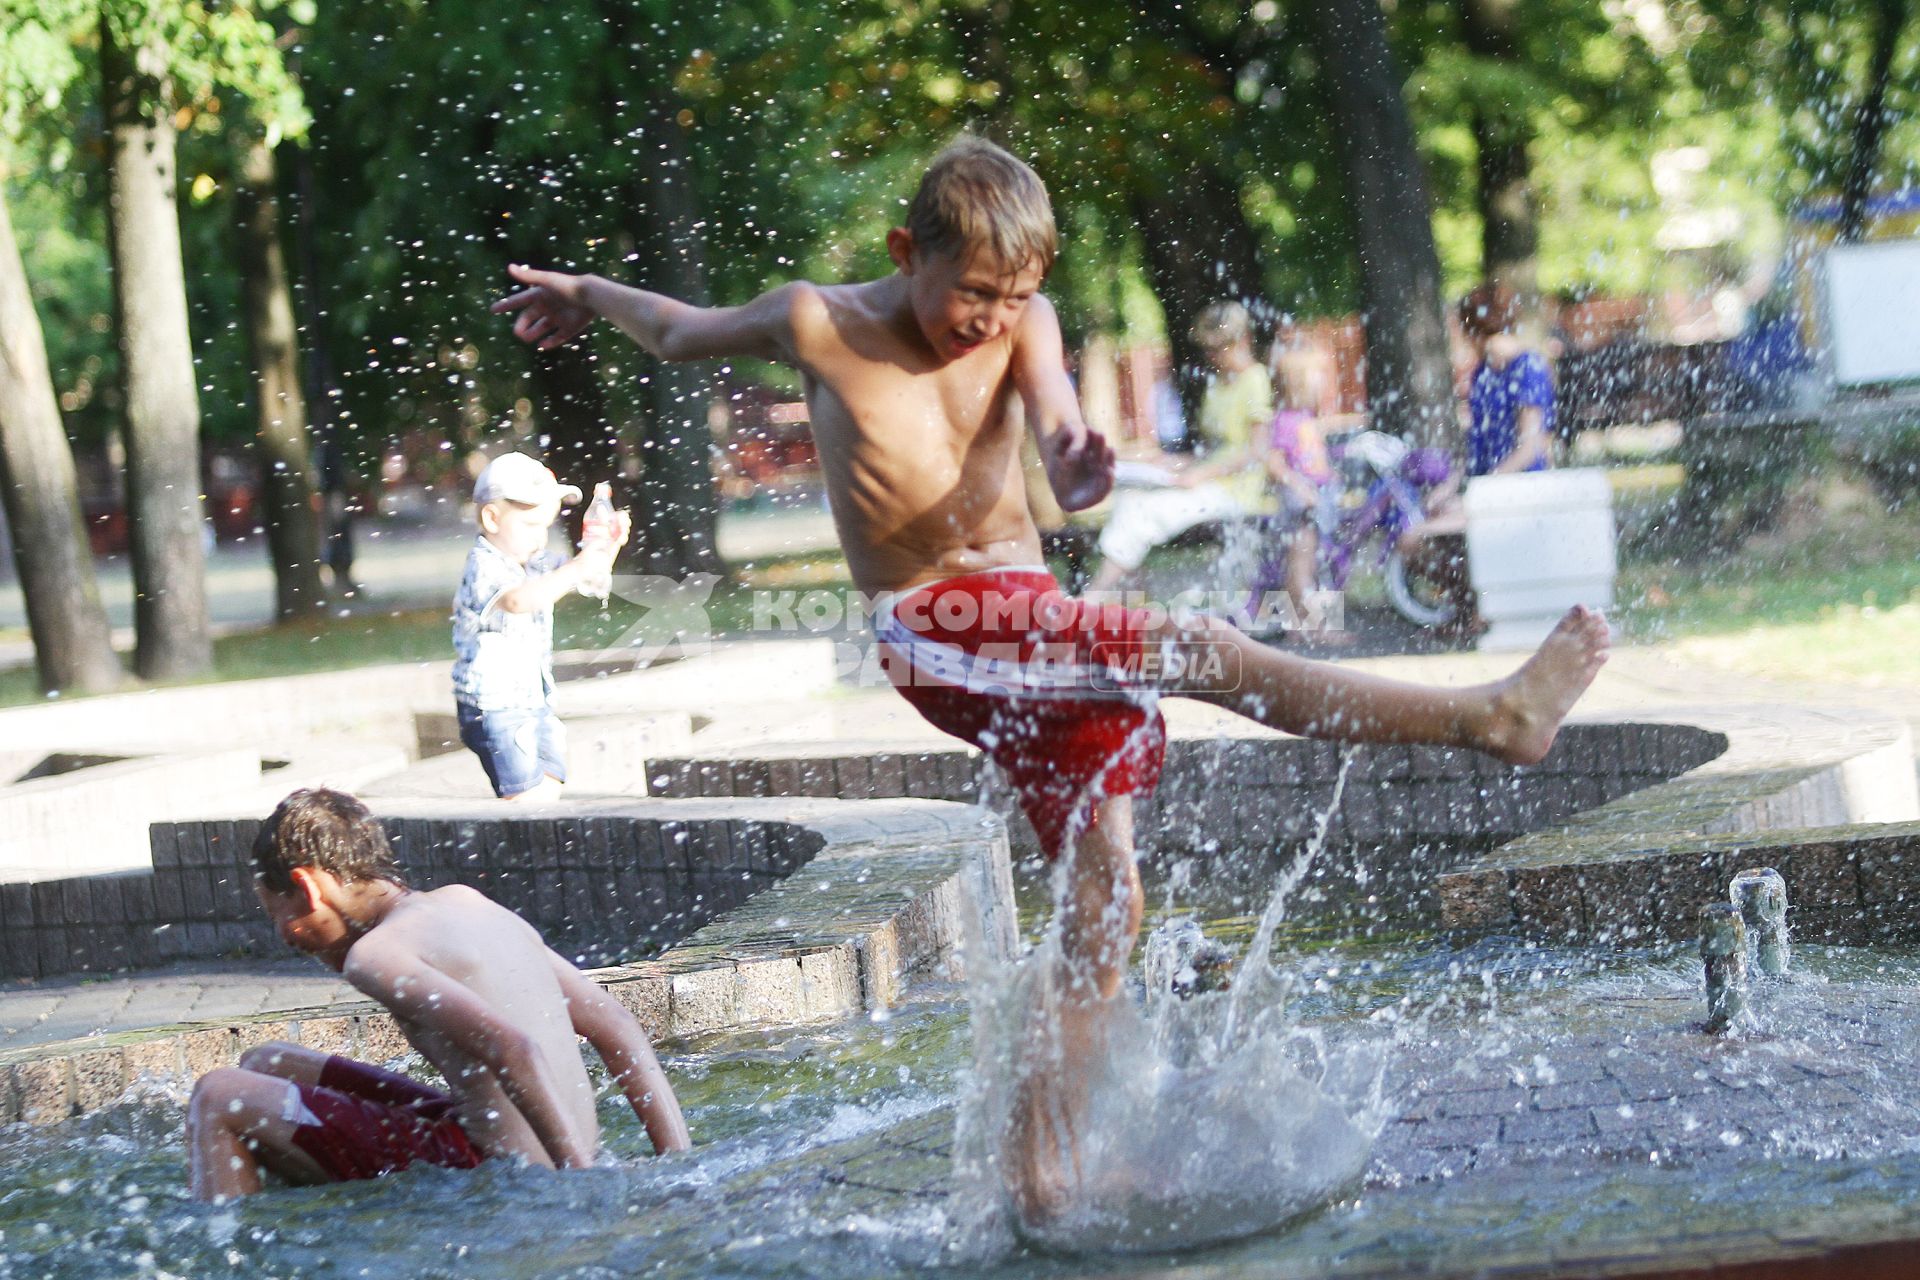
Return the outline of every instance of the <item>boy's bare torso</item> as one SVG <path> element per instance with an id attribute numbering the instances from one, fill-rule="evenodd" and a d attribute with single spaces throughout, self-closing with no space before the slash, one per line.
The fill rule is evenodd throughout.
<path id="1" fill-rule="evenodd" d="M 794 341 L 837 530 L 856 586 L 864 592 L 893 591 L 1002 565 L 1041 563 L 1040 539 L 1026 505 L 1019 450 L 1025 423 L 1011 373 L 1018 326 L 957 360 L 942 361 L 888 322 L 890 294 L 899 277 L 864 284 L 814 287 L 795 300 Z"/>
<path id="2" fill-rule="evenodd" d="M 597 1126 L 592 1089 L 554 968 L 539 934 L 521 918 L 464 885 L 407 894 L 356 946 L 378 935 L 386 946 L 399 946 L 469 989 L 501 1019 L 530 1037 L 540 1050 L 568 1116 L 590 1151 L 597 1145 Z M 490 1155 L 520 1154 L 544 1160 L 544 1147 L 493 1074 L 428 1027 L 395 1014 L 405 1037 L 441 1074 L 457 1105 L 459 1122 L 475 1144 Z"/>

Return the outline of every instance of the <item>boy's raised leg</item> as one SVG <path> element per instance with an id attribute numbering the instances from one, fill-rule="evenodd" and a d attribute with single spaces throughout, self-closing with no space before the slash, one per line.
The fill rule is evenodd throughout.
<path id="1" fill-rule="evenodd" d="M 1576 605 L 1518 671 L 1499 681 L 1455 689 L 1415 684 L 1298 657 L 1254 642 L 1226 623 L 1208 618 L 1170 632 L 1191 657 L 1186 670 L 1204 672 L 1214 668 L 1199 660 L 1216 646 L 1227 646 L 1238 653 L 1238 684 L 1228 690 L 1199 681 L 1167 690 L 1220 705 L 1287 733 L 1357 742 L 1415 743 L 1476 748 L 1511 764 L 1532 764 L 1546 755 L 1563 720 L 1608 658 L 1608 626 L 1599 612 Z"/>

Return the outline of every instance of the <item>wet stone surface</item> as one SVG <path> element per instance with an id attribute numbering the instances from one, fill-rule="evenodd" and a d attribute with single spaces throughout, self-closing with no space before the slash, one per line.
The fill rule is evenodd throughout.
<path id="1" fill-rule="evenodd" d="M 1763 1025 L 1731 1039 L 1704 1034 L 1702 1000 L 1690 991 L 1587 996 L 1577 1014 L 1557 997 L 1479 1017 L 1396 1036 L 1386 1086 L 1394 1104 L 1357 1199 L 1330 1207 L 1304 1234 L 1340 1236 L 1341 1215 L 1360 1206 L 1472 1201 L 1485 1213 L 1514 1215 L 1529 1181 L 1544 1177 L 1564 1191 L 1590 1181 L 1607 1196 L 1576 1237 L 1501 1242 L 1506 1229 L 1488 1223 L 1486 1256 L 1455 1250 L 1471 1232 L 1425 1252 L 1422 1275 L 1482 1274 L 1492 1258 L 1524 1275 L 1576 1264 L 1622 1266 L 1638 1257 L 1673 1264 L 1814 1250 L 1920 1230 L 1920 1211 L 1884 1203 L 1884 1179 L 1893 1178 L 1910 1200 L 1920 1177 L 1920 994 L 1891 985 L 1847 986 L 1812 979 L 1761 989 L 1755 1001 Z M 743 1206 L 775 1186 L 821 1221 L 860 1217 L 895 1220 L 955 1207 L 951 1163 L 953 1111 L 943 1107 L 862 1139 L 808 1153 L 727 1191 Z M 1306 1275 L 1407 1275 L 1407 1244 L 1315 1254 L 1311 1239 L 1294 1243 L 1316 1259 Z M 1743 1187 L 1741 1204 L 1705 1214 L 1655 1190 L 1663 1177 L 1709 1196 Z M 1846 1183 L 1865 1167 L 1877 1191 L 1858 1202 L 1801 1183 Z M 1292 1246 L 1262 1261 L 1291 1276 Z M 1767 1205 L 1748 1183 L 1764 1185 L 1778 1202 Z"/>
<path id="2" fill-rule="evenodd" d="M 364 1002 L 364 996 L 310 960 L 292 957 L 284 960 L 212 961 L 181 963 L 108 980 L 71 976 L 31 983 L 17 982 L 0 987 L 0 1052 L 86 1037 L 194 1022 L 220 1023 L 274 1011 Z"/>

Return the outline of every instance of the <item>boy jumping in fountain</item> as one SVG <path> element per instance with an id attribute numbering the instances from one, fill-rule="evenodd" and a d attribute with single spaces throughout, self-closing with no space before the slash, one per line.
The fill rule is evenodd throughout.
<path id="1" fill-rule="evenodd" d="M 897 690 L 934 725 L 983 749 L 1008 776 L 1049 857 L 1069 859 L 1057 926 L 1061 961 L 1052 1026 L 1029 1025 L 1030 1039 L 1054 1042 L 1034 1058 L 1054 1067 L 1026 1072 L 1001 1151 L 1010 1194 L 1029 1227 L 1056 1218 L 1072 1193 L 1076 1119 L 1083 1111 L 1102 1010 L 1121 989 L 1142 919 L 1142 892 L 1134 858 L 1132 796 L 1152 790 L 1161 768 L 1166 734 L 1154 700 L 1163 693 L 1199 697 L 1290 733 L 1357 741 L 1442 744 L 1478 748 L 1511 763 L 1537 762 L 1607 655 L 1608 629 L 1599 614 L 1577 607 L 1514 675 L 1462 690 L 1424 687 L 1302 659 L 1255 643 L 1221 620 L 1188 620 L 1065 597 L 1047 569 L 1022 490 L 1020 433 L 1031 429 L 1060 506 L 1084 510 L 1110 492 L 1115 454 L 1084 421 L 1065 367 L 1060 326 L 1040 287 L 1056 256 L 1056 231 L 1045 186 L 1029 167 L 988 141 L 963 136 L 933 160 L 887 248 L 897 271 L 867 283 L 825 286 L 795 281 L 739 307 L 701 308 L 594 276 L 512 267 L 522 289 L 494 304 L 495 312 L 517 312 L 515 335 L 545 350 L 570 341 L 603 317 L 661 360 L 756 357 L 800 370 L 837 528 L 856 587 L 874 598 L 875 627 Z"/>
<path id="2" fill-rule="evenodd" d="M 257 895 L 285 942 L 342 972 L 351 984 L 387 1008 L 408 1040 L 448 1083 L 445 1092 L 374 1066 L 284 1043 L 268 1043 L 247 1051 L 238 1067 L 216 1069 L 196 1082 L 187 1117 L 193 1194 L 202 1199 L 225 1199 L 260 1191 L 263 1167 L 298 1185 L 371 1178 L 422 1163 L 469 1169 L 490 1156 L 512 1156 L 553 1168 L 590 1167 L 600 1143 L 594 1095 L 575 1037 L 591 1042 L 644 1125 L 657 1153 L 686 1150 L 691 1143 L 677 1101 L 642 1029 L 623 1006 L 545 945 L 532 925 L 469 887 L 456 885 L 419 893 L 405 887 L 380 823 L 352 796 L 317 788 L 289 794 L 262 827 L 254 846 Z"/>

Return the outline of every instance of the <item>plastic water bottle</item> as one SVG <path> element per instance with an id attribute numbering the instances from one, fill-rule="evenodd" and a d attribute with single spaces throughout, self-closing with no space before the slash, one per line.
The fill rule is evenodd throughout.
<path id="1" fill-rule="evenodd" d="M 610 481 L 596 483 L 593 496 L 583 519 L 581 549 L 605 550 L 615 544 L 618 528 L 618 517 L 612 501 Z M 598 599 L 605 606 L 611 590 L 611 569 L 582 578 L 577 588 L 580 595 Z"/>

